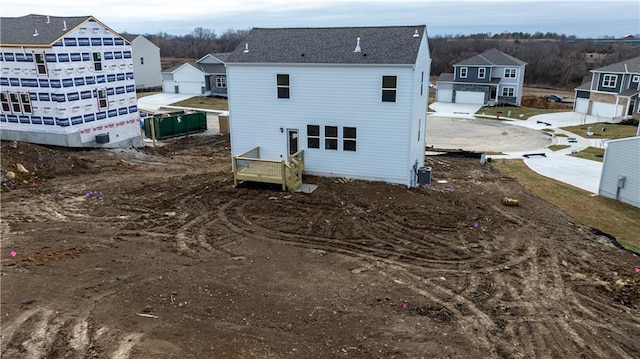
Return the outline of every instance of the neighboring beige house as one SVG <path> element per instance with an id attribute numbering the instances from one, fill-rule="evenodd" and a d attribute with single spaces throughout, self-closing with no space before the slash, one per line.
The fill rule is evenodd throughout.
<path id="1" fill-rule="evenodd" d="M 141 90 L 160 89 L 162 86 L 161 67 L 160 48 L 145 37 L 141 35 L 124 34 L 123 36 L 131 43 L 136 90 Z"/>

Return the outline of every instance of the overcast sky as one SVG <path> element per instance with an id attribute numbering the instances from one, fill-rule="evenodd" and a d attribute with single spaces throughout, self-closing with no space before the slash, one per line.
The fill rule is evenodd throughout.
<path id="1" fill-rule="evenodd" d="M 458 34 L 516 32 L 554 32 L 581 37 L 624 36 L 630 34 L 640 34 L 640 0 L 559 0 L 555 1 L 501 0 L 452 1 L 442 0 L 387 0 L 383 1 L 367 0 L 138 0 L 0 0 L 0 14 L 4 17 L 15 17 L 31 14 L 62 16 L 92 15 L 118 32 L 152 34 L 163 32 L 175 35 L 184 35 L 199 27 L 211 29 L 220 34 L 227 29 L 249 29 L 253 27 L 311 27 L 409 25 L 426 24 L 429 36 Z"/>

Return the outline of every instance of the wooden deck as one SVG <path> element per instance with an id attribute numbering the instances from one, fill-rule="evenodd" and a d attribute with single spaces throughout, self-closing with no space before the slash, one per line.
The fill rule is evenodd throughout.
<path id="1" fill-rule="evenodd" d="M 288 189 L 292 191 L 302 184 L 302 173 L 304 169 L 304 151 L 302 150 L 288 157 L 289 162 L 273 160 L 261 159 L 259 147 L 255 147 L 238 155 L 233 157 L 234 186 L 237 186 L 239 181 L 248 181 L 268 183 L 281 184 L 284 191 Z"/>

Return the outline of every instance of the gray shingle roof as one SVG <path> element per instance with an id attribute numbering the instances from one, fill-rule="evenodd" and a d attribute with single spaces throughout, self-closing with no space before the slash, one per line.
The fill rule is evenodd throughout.
<path id="1" fill-rule="evenodd" d="M 186 64 L 191 66 L 201 71 L 206 74 L 226 74 L 226 69 L 225 65 L 221 64 L 203 64 L 195 62 L 187 62 L 187 63 L 179 65 L 160 71 L 164 73 L 169 73 L 173 72 Z"/>
<path id="2" fill-rule="evenodd" d="M 590 91 L 591 83 L 591 81 L 587 82 L 586 82 L 575 88 L 575 90 L 584 91 Z"/>
<path id="3" fill-rule="evenodd" d="M 411 26 L 365 27 L 307 28 L 255 28 L 250 31 L 245 39 L 229 56 L 226 63 L 329 63 L 352 64 L 415 64 L 422 36 L 426 36 L 426 25 Z M 361 52 L 354 52 L 359 36 Z M 248 52 L 245 52 L 245 44 L 248 44 Z M 419 36 L 413 37 L 416 30 Z"/>
<path id="4" fill-rule="evenodd" d="M 592 70 L 596 72 L 609 72 L 624 73 L 628 72 L 635 73 L 640 73 L 640 56 L 635 58 L 629 59 L 624 61 L 606 66 Z"/>
<path id="5" fill-rule="evenodd" d="M 526 63 L 516 58 L 496 49 L 491 49 L 482 53 L 466 59 L 455 64 L 454 66 L 519 66 L 526 65 Z"/>
<path id="6" fill-rule="evenodd" d="M 60 17 L 30 14 L 22 17 L 4 17 L 0 18 L 0 42 L 4 45 L 51 45 L 62 36 L 84 22 L 94 18 L 90 16 L 66 17 Z M 38 36 L 33 36 L 37 29 Z M 66 20 L 66 31 L 63 27 Z"/>
<path id="7" fill-rule="evenodd" d="M 454 79 L 454 74 L 452 73 L 441 73 L 437 80 L 439 82 L 452 82 Z"/>
<path id="8" fill-rule="evenodd" d="M 228 57 L 230 56 L 231 52 L 227 52 L 225 53 L 215 53 L 209 54 L 212 56 L 223 62 L 227 62 Z"/>

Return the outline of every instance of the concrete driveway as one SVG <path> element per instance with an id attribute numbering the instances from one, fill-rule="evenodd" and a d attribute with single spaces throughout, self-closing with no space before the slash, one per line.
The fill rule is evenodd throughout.
<path id="1" fill-rule="evenodd" d="M 596 140 L 570 133 L 558 128 L 561 127 L 605 121 L 595 116 L 587 116 L 573 112 L 555 113 L 534 116 L 525 121 L 518 120 L 502 121 L 476 119 L 473 115 L 479 107 L 474 111 L 472 106 L 468 105 L 434 103 L 430 107 L 438 112 L 429 114 L 427 125 L 427 145 L 442 148 L 489 152 L 503 152 L 505 155 L 489 155 L 491 159 L 510 158 L 524 159 L 525 164 L 534 171 L 544 176 L 566 183 L 593 193 L 598 193 L 603 163 L 570 156 L 573 151 L 579 151 L 587 147 L 604 147 L 606 140 Z M 551 129 L 556 133 L 564 133 L 569 137 L 552 137 L 543 133 L 541 129 Z M 565 144 L 571 147 L 557 151 L 548 150 L 548 146 L 553 144 Z M 540 153 L 546 155 L 524 158 L 523 154 Z M 575 142 L 569 142 L 567 138 L 574 138 Z"/>
<path id="2" fill-rule="evenodd" d="M 170 104 L 188 99 L 197 95 L 188 94 L 162 93 L 146 96 L 141 98 L 137 101 L 139 109 L 154 112 L 159 110 L 159 108 Z"/>

